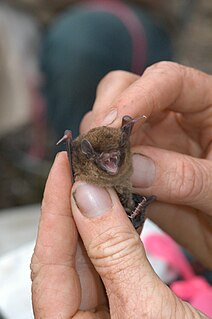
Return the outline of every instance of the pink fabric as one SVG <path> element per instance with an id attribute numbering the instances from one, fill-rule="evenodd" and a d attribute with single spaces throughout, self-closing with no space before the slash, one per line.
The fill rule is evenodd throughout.
<path id="1" fill-rule="evenodd" d="M 101 9 L 114 15 L 124 24 L 128 31 L 130 35 L 132 42 L 132 60 L 131 71 L 140 75 L 143 71 L 145 66 L 147 46 L 146 40 L 143 28 L 141 23 L 136 15 L 131 8 L 121 1 L 117 0 L 89 0 L 83 2 L 90 5 L 88 6 L 93 8 L 92 10 L 96 9 L 97 10 Z"/>
<path id="2" fill-rule="evenodd" d="M 191 305 L 200 310 L 212 319 L 212 288 L 210 284 L 206 281 L 204 277 L 196 276 L 194 272 L 186 258 L 179 247 L 174 240 L 167 235 L 163 234 L 149 234 L 144 240 L 144 245 L 147 251 L 154 256 L 167 262 L 167 264 L 177 271 L 179 275 L 184 279 L 171 284 L 170 286 L 174 293 L 182 299 L 188 301 Z"/>
<path id="3" fill-rule="evenodd" d="M 156 256 L 165 261 L 174 269 L 185 278 L 190 279 L 194 276 L 193 271 L 185 256 L 184 256 L 176 243 L 167 235 L 152 234 L 152 235 L 147 236 L 147 237 L 144 242 L 146 248 L 152 255 Z"/>

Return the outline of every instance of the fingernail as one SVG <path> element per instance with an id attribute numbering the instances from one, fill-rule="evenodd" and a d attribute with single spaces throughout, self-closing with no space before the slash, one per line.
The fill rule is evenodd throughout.
<path id="1" fill-rule="evenodd" d="M 115 120 L 117 116 L 117 113 L 118 115 L 117 109 L 112 110 L 108 115 L 107 113 L 107 115 L 104 119 L 102 123 L 101 124 L 102 126 L 106 126 L 112 124 Z"/>
<path id="2" fill-rule="evenodd" d="M 132 159 L 133 161 L 133 168 L 132 183 L 134 187 L 139 187 L 144 188 L 149 187 L 153 184 L 155 177 L 155 170 L 156 172 L 154 161 L 148 157 L 138 154 L 134 154 Z"/>
<path id="3" fill-rule="evenodd" d="M 76 203 L 78 207 L 82 214 L 89 218 L 93 218 L 102 215 L 112 207 L 112 203 L 111 198 L 109 194 L 106 189 L 89 184 L 84 183 L 86 184 L 81 184 L 76 190 L 73 195 Z"/>

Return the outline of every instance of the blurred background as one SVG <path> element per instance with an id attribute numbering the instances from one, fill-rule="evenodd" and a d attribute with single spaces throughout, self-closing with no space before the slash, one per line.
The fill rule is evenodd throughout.
<path id="1" fill-rule="evenodd" d="M 42 94 L 42 81 L 45 81 L 40 66 L 41 37 L 44 26 L 29 9 L 29 5 L 24 6 L 24 1 L 17 11 L 17 5 L 6 5 L 1 2 L 0 11 L 0 109 L 0 208 L 13 207 L 38 202 L 41 198 L 44 184 L 55 150 L 55 137 L 51 129 L 46 127 L 45 100 Z M 212 25 L 212 2 L 205 0 L 197 1 L 190 11 L 185 13 L 183 28 L 175 23 L 171 36 L 174 49 L 174 60 L 189 66 L 195 67 L 208 73 L 212 73 L 212 63 L 211 59 L 212 49 L 211 35 Z M 185 1 L 173 1 L 173 8 L 175 3 L 177 13 L 184 10 Z M 46 19 L 44 11 L 42 21 Z M 25 0 L 26 4 L 33 2 Z"/>
<path id="2" fill-rule="evenodd" d="M 40 65 L 40 58 L 43 30 L 45 30 L 45 23 L 49 18 L 44 10 L 38 19 L 39 8 L 35 8 L 30 4 L 34 1 L 20 1 L 21 5 L 17 6 L 16 1 L 1 1 L 0 8 L 0 208 L 5 208 L 40 202 L 44 183 L 55 152 L 55 144 L 56 138 L 50 127 L 46 126 L 46 102 L 42 92 L 42 87 L 45 77 L 42 73 Z M 170 1 L 173 7 L 169 18 L 174 20 L 175 24 L 170 26 L 171 38 L 174 49 L 174 60 L 189 66 L 195 67 L 208 73 L 212 73 L 212 63 L 211 59 L 212 49 L 211 35 L 212 25 L 212 2 L 207 0 L 193 1 L 194 6 L 186 8 L 186 1 Z M 174 9 L 179 16 L 183 14 L 183 25 L 178 25 Z"/>
<path id="3" fill-rule="evenodd" d="M 47 61 L 48 69 L 43 63 L 48 55 L 43 60 L 43 51 L 53 49 L 49 44 L 52 40 L 50 30 L 50 39 L 46 48 L 46 34 L 53 25 L 61 19 L 66 11 L 70 12 L 71 6 L 75 6 L 79 1 L 57 1 L 9 0 L 0 2 L 0 275 L 0 310 L 4 319 L 14 318 L 19 319 L 32 318 L 32 314 L 29 309 L 30 299 L 30 294 L 25 297 L 30 285 L 25 279 L 29 274 L 29 270 L 26 270 L 31 254 L 39 216 L 39 209 L 45 182 L 55 154 L 57 150 L 55 146 L 60 130 L 48 114 L 55 111 L 55 104 L 60 105 L 60 99 L 52 95 L 48 98 L 46 93 L 49 83 L 45 74 L 49 75 L 49 66 Z M 133 10 L 137 11 L 137 6 L 141 6 L 144 11 L 143 16 L 148 30 L 151 18 L 163 27 L 167 32 L 170 44 L 166 45 L 168 49 L 167 58 L 189 66 L 197 68 L 208 73 L 212 73 L 212 43 L 211 39 L 212 25 L 212 1 L 205 0 L 193 1 L 184 0 L 180 1 L 146 0 L 142 1 L 133 1 Z M 90 105 L 93 97 L 86 101 L 86 96 L 76 89 L 75 94 L 84 95 L 84 103 Z M 11 311 L 11 304 L 16 300 L 15 315 Z M 162 46 L 160 58 L 166 57 Z M 63 129 L 72 128 L 60 123 Z M 23 296 L 22 300 L 17 299 L 17 294 Z M 98 5 L 98 1 L 92 2 L 92 6 Z M 146 64 L 157 61 L 157 57 Z M 76 109 L 70 115 L 74 118 Z M 21 281 L 13 282 L 18 277 Z M 58 71 L 57 78 L 62 75 Z M 130 1 L 124 1 L 127 6 Z M 104 69 L 102 74 L 106 73 L 107 69 Z M 122 11 L 127 10 L 123 6 Z M 51 63 L 57 63 L 56 59 Z M 99 72 L 97 79 L 101 77 Z M 106 9 L 111 12 L 112 8 Z"/>

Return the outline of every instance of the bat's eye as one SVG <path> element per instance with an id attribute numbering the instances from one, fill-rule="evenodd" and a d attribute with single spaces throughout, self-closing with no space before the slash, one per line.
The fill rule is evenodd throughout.
<path id="1" fill-rule="evenodd" d="M 120 158 L 120 152 L 118 151 L 112 151 L 114 152 L 105 153 L 101 153 L 96 163 L 100 168 L 106 172 L 111 175 L 115 175 L 117 174 L 119 170 Z"/>

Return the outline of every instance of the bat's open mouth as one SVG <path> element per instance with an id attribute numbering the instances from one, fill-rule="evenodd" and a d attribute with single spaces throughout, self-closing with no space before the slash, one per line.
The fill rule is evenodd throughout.
<path id="1" fill-rule="evenodd" d="M 119 170 L 120 156 L 120 152 L 118 151 L 114 151 L 112 152 L 106 153 L 102 153 L 99 158 L 99 166 L 106 172 L 111 175 L 115 175 L 117 174 Z"/>

